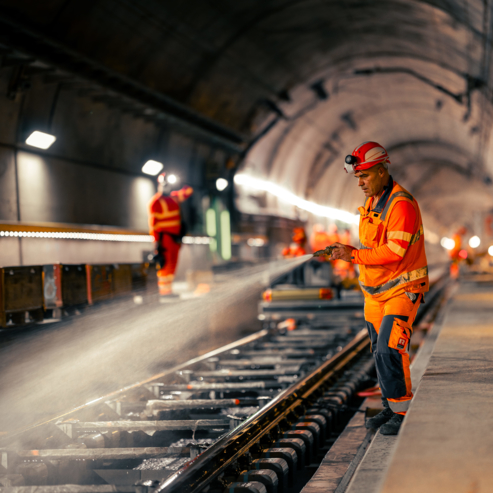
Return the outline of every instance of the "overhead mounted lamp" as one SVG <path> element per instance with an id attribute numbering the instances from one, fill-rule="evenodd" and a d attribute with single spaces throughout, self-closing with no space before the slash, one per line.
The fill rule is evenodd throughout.
<path id="1" fill-rule="evenodd" d="M 148 160 L 144 165 L 142 168 L 142 172 L 149 175 L 154 176 L 155 176 L 162 170 L 164 166 L 162 163 L 152 160 Z"/>
<path id="2" fill-rule="evenodd" d="M 33 131 L 30 135 L 26 140 L 26 144 L 38 148 L 43 149 L 47 149 L 55 142 L 56 138 L 54 135 L 49 134 L 39 131 Z"/>
<path id="3" fill-rule="evenodd" d="M 469 245 L 471 248 L 475 248 L 479 247 L 479 246 L 481 242 L 480 238 L 478 236 L 474 236 L 469 239 Z"/>
<path id="4" fill-rule="evenodd" d="M 228 180 L 227 180 L 223 178 L 218 178 L 216 181 L 216 187 L 218 191 L 222 191 L 226 189 L 227 188 L 229 183 Z"/>

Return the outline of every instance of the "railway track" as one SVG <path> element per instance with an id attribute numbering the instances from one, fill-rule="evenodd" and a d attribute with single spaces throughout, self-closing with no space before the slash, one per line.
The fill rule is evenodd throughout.
<path id="1" fill-rule="evenodd" d="M 373 366 L 360 302 L 340 303 L 322 318 L 302 321 L 294 331 L 291 324 L 270 322 L 268 327 L 253 335 L 196 359 L 170 371 L 88 404 L 66 415 L 29 429 L 7 435 L 1 440 L 0 489 L 1 493 L 79 493 L 132 492 L 141 493 L 230 492 L 278 493 L 298 491 L 352 413 L 350 408 L 356 393 L 369 379 Z"/>

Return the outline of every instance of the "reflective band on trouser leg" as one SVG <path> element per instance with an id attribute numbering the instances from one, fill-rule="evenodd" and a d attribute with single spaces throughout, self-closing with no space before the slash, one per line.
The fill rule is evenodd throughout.
<path id="1" fill-rule="evenodd" d="M 170 294 L 172 291 L 172 283 L 175 275 L 171 274 L 163 275 L 162 272 L 166 269 L 162 269 L 158 271 L 157 275 L 157 279 L 159 294 L 163 296 L 164 295 Z"/>
<path id="2" fill-rule="evenodd" d="M 360 282 L 361 288 L 369 294 L 372 295 L 380 294 L 399 285 L 418 280 L 427 276 L 428 274 L 428 267 L 426 266 L 410 272 L 408 272 L 396 278 L 391 280 L 384 284 L 377 286 L 366 286 Z"/>
<path id="3" fill-rule="evenodd" d="M 397 414 L 406 414 L 406 413 L 409 408 L 413 396 L 412 392 L 410 397 L 407 396 L 401 399 L 395 399 L 387 398 L 387 400 L 392 411 Z"/>

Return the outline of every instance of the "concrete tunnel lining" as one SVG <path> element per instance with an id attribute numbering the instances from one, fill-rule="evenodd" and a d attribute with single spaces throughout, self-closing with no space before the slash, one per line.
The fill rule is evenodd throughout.
<path id="1" fill-rule="evenodd" d="M 252 139 L 275 117 L 264 100 L 272 100 L 287 117 L 304 113 L 292 122 L 282 119 L 252 148 L 244 160 L 241 172 L 251 172 L 286 187 L 302 197 L 353 212 L 361 202 L 360 195 L 341 172 L 342 157 L 363 140 L 377 139 L 390 149 L 395 175 L 404 186 L 415 187 L 414 169 L 423 178 L 423 165 L 441 167 L 449 165 L 460 173 L 466 169 L 462 185 L 472 189 L 468 200 L 454 199 L 465 217 L 491 208 L 490 201 L 472 192 L 489 179 L 491 146 L 489 139 L 491 103 L 489 83 L 491 20 L 482 2 L 433 1 L 339 2 L 273 0 L 262 3 L 199 2 L 192 0 L 175 4 L 100 0 L 82 5 L 78 2 L 53 2 L 40 8 L 34 1 L 15 2 L 6 0 L 1 11 L 49 39 L 172 98 L 196 112 Z M 70 121 L 73 89 L 68 85 L 60 94 L 54 121 L 57 127 L 66 129 L 63 155 L 88 154 L 87 141 L 100 141 L 90 149 L 92 158 L 109 162 L 112 168 L 131 170 L 148 148 L 159 148 L 152 141 L 161 137 L 158 131 L 154 137 L 140 119 L 125 118 L 120 129 L 114 126 L 119 110 L 99 110 L 100 130 L 117 129 L 120 135 L 137 130 L 136 138 L 142 145 L 136 146 L 125 140 L 121 149 L 116 140 L 109 145 L 82 125 Z M 427 209 L 432 221 L 446 233 L 458 220 L 440 212 L 440 201 L 447 199 L 447 176 L 434 169 L 426 181 L 434 184 L 436 194 Z M 274 199 L 266 197 L 267 209 L 253 206 L 239 191 L 238 206 L 243 212 L 286 214 Z M 43 89 L 25 109 L 31 115 L 42 115 L 42 98 L 48 94 Z M 318 102 L 310 85 L 321 80 L 329 98 Z M 192 136 L 177 145 L 185 150 L 196 145 Z M 176 167 L 190 158 L 190 151 L 176 156 Z M 88 126 L 84 104 L 78 113 Z M 195 165 L 185 171 L 192 176 L 196 172 Z M 430 142 L 418 149 L 413 142 Z M 112 151 L 123 158 L 113 161 Z M 406 153 L 396 150 L 408 146 Z"/>

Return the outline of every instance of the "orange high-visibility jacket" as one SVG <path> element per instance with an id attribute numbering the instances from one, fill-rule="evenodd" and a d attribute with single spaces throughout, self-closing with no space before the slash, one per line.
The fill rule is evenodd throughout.
<path id="1" fill-rule="evenodd" d="M 359 208 L 360 216 L 359 232 L 361 249 L 352 251 L 352 263 L 360 265 L 360 275 L 359 280 L 364 294 L 384 301 L 403 292 L 423 293 L 429 290 L 428 268 L 425 251 L 423 225 L 419 207 L 414 197 L 391 178 L 390 184 L 377 205 L 372 208 L 373 197 L 366 200 L 365 206 Z"/>
<path id="2" fill-rule="evenodd" d="M 295 244 L 294 244 L 289 247 L 283 249 L 282 251 L 282 255 L 287 258 L 290 258 L 302 256 L 306 255 L 306 251 L 302 246 Z"/>
<path id="3" fill-rule="evenodd" d="M 175 235 L 179 235 L 181 227 L 181 216 L 179 204 L 192 195 L 193 191 L 192 187 L 185 186 L 181 190 L 171 192 L 170 196 L 158 193 L 153 196 L 148 205 L 150 234 L 154 236 L 156 242 L 159 240 L 159 233 L 169 233 Z"/>

